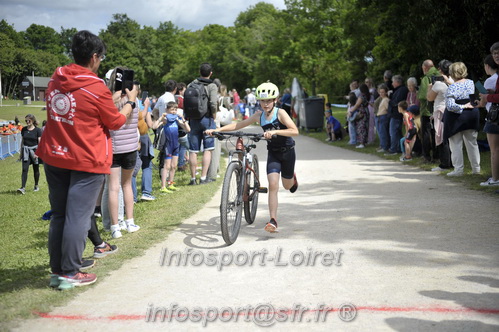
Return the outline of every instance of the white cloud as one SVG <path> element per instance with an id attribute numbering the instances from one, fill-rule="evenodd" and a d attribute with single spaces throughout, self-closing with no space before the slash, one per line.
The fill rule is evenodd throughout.
<path id="1" fill-rule="evenodd" d="M 189 0 L 185 1 L 159 0 L 140 1 L 134 0 L 107 1 L 103 0 L 82 0 L 78 1 L 66 0 L 0 0 L 0 5 L 2 9 L 0 13 L 0 19 L 4 19 L 18 31 L 25 31 L 32 23 L 51 27 L 60 32 L 61 27 L 67 28 L 85 29 L 96 33 L 105 28 L 112 20 L 112 14 L 126 14 L 141 25 L 150 26 L 157 28 L 160 22 L 172 21 L 177 27 L 187 30 L 196 30 L 201 29 L 208 24 L 218 24 L 226 26 L 232 26 L 239 13 L 261 1 L 257 0 Z M 285 9 L 284 0 L 265 0 L 265 2 L 273 4 L 277 9 Z"/>

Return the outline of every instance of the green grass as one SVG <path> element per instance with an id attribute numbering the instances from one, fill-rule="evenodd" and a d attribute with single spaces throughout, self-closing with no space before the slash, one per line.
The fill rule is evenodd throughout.
<path id="1" fill-rule="evenodd" d="M 16 321 L 33 316 L 35 312 L 49 312 L 51 308 L 65 304 L 84 289 L 76 288 L 70 291 L 62 292 L 53 290 L 48 287 L 50 269 L 48 263 L 48 254 L 47 245 L 49 222 L 41 219 L 42 215 L 50 209 L 47 185 L 43 168 L 41 167 L 40 192 L 33 192 L 34 185 L 32 167 L 29 172 L 25 195 L 20 195 L 15 192 L 21 186 L 21 163 L 17 161 L 19 155 L 0 161 L 0 200 L 2 204 L 0 215 L 2 230 L 0 234 L 0 310 L 0 330 L 6 330 L 14 326 Z M 190 179 L 188 171 L 176 173 L 176 183 L 180 190 L 172 194 L 160 194 L 159 172 L 156 168 L 153 173 L 153 191 L 158 200 L 150 202 L 140 202 L 135 205 L 134 217 L 141 230 L 132 234 L 125 233 L 121 239 L 111 239 L 110 233 L 102 231 L 102 222 L 97 222 L 103 239 L 119 246 L 119 253 L 97 261 L 91 272 L 97 274 L 100 280 L 133 258 L 141 255 L 150 247 L 166 238 L 171 231 L 185 219 L 197 212 L 213 195 L 222 180 L 199 186 L 186 186 Z M 12 120 L 16 114 L 23 121 L 25 115 L 33 111 L 27 106 L 0 108 L 0 119 Z M 93 255 L 93 245 L 87 240 L 87 246 L 83 257 L 88 258 Z M 225 169 L 225 160 L 221 158 L 221 170 Z M 141 174 L 139 174 L 136 185 L 140 188 Z M 39 121 L 44 119 L 36 114 Z"/>
<path id="2" fill-rule="evenodd" d="M 23 101 L 15 100 L 2 101 L 2 107 L 0 107 L 0 121 L 14 121 L 15 117 L 17 116 L 22 125 L 25 125 L 24 119 L 27 114 L 34 114 L 41 127 L 42 121 L 46 119 L 46 110 L 44 110 L 45 104 L 44 102 L 34 102 L 30 105 L 23 105 Z M 19 106 L 15 105 L 19 104 Z"/>
<path id="3" fill-rule="evenodd" d="M 491 175 L 490 152 L 481 152 L 480 155 L 481 175 L 475 175 L 471 174 L 471 167 L 464 148 L 465 175 L 461 177 L 449 177 L 445 176 L 446 172 L 442 172 L 441 176 L 444 176 L 451 181 L 459 183 L 468 188 L 494 194 L 497 188 L 492 188 L 482 187 L 478 184 L 488 179 Z M 379 141 L 377 137 L 374 143 L 368 145 L 363 149 L 357 149 L 353 146 L 348 144 L 348 138 L 335 142 L 325 142 L 327 135 L 325 131 L 317 132 L 300 130 L 300 134 L 315 138 L 323 143 L 362 153 L 373 154 L 383 158 L 399 162 L 400 155 L 390 156 L 386 156 L 382 153 L 377 153 L 376 151 L 379 145 Z M 420 158 L 416 158 L 412 161 L 403 163 L 406 164 L 418 167 L 426 171 L 431 171 L 432 167 L 437 167 L 439 163 L 425 163 Z M 341 122 L 343 126 L 346 124 L 346 109 L 338 108 L 333 108 L 333 116 Z M 486 134 L 480 131 L 477 139 L 486 139 Z"/>

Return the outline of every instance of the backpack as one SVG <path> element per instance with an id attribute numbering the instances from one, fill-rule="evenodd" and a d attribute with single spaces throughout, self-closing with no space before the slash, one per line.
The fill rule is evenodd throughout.
<path id="1" fill-rule="evenodd" d="M 184 93 L 184 114 L 186 118 L 191 119 L 200 119 L 205 116 L 208 112 L 209 105 L 208 107 L 209 100 L 206 85 L 196 80 L 189 84 L 187 88 Z"/>
<path id="2" fill-rule="evenodd" d="M 157 128 L 154 139 L 153 143 L 153 147 L 158 150 L 161 151 L 163 150 L 166 142 L 166 138 L 164 134 L 163 125 L 161 125 L 161 126 Z"/>

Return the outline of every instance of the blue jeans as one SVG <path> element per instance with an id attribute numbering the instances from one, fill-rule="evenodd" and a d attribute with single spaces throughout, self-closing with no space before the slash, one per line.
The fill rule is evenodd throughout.
<path id="1" fill-rule="evenodd" d="M 355 122 L 349 121 L 348 122 L 348 128 L 349 138 L 350 136 L 349 144 L 354 145 L 358 144 L 357 143 L 357 139 Z"/>
<path id="2" fill-rule="evenodd" d="M 132 188 L 134 200 L 134 202 L 137 202 L 137 189 L 136 180 L 138 173 L 142 166 L 142 160 L 141 160 L 139 152 L 137 150 L 137 159 L 136 163 L 132 176 Z"/>
<path id="3" fill-rule="evenodd" d="M 153 167 L 151 158 L 148 156 L 141 156 L 142 164 L 142 181 L 141 188 L 142 194 L 147 194 L 151 195 L 152 193 L 152 179 Z"/>
<path id="4" fill-rule="evenodd" d="M 392 118 L 390 118 L 389 126 L 390 142 L 391 142 L 389 152 L 393 153 L 394 152 L 400 153 L 401 152 L 399 143 L 402 136 L 401 127 L 402 129 L 402 119 Z"/>
<path id="5" fill-rule="evenodd" d="M 405 150 L 405 142 L 406 138 L 404 137 L 403 136 L 400 140 L 400 146 L 402 154 L 405 156 L 406 152 L 405 154 L 406 151 Z"/>
<path id="6" fill-rule="evenodd" d="M 383 150 L 388 151 L 390 147 L 389 136 L 390 138 L 389 129 L 389 119 L 387 114 L 379 116 L 376 117 L 377 123 L 376 127 L 377 129 L 378 134 L 380 143 L 380 146 Z"/>
<path id="7" fill-rule="evenodd" d="M 185 165 L 186 163 L 185 154 L 188 149 L 189 149 L 189 144 L 188 137 L 187 135 L 183 137 L 179 137 L 179 150 L 178 167 L 181 167 Z"/>

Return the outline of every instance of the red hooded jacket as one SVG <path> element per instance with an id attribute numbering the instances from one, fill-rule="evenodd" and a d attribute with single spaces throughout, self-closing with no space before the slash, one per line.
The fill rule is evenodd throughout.
<path id="1" fill-rule="evenodd" d="M 75 64 L 71 64 L 66 66 L 57 68 L 49 83 L 46 95 L 47 105 L 47 123 L 36 153 L 43 161 L 52 166 L 72 170 L 103 174 L 109 174 L 113 156 L 112 145 L 109 130 L 118 130 L 126 121 L 126 117 L 119 112 L 113 101 L 111 92 L 102 80 L 94 73 L 88 69 Z"/>

